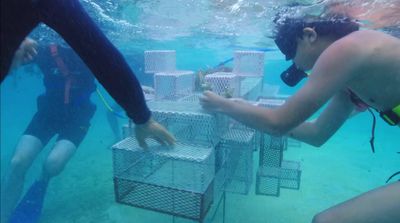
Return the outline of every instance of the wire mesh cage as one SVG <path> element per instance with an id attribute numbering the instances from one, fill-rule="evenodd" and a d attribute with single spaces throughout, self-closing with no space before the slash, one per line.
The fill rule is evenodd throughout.
<path id="1" fill-rule="evenodd" d="M 241 88 L 240 90 L 241 98 L 243 98 L 249 100 L 257 100 L 262 91 L 263 83 L 263 78 L 259 77 L 242 77 L 240 81 Z"/>
<path id="2" fill-rule="evenodd" d="M 192 94 L 182 97 L 177 100 L 179 102 L 186 102 L 199 103 L 200 100 L 199 100 L 201 96 L 201 94 L 197 93 L 193 93 L 195 94 Z"/>
<path id="3" fill-rule="evenodd" d="M 194 71 L 172 71 L 170 72 L 162 72 L 154 74 L 155 98 L 157 100 L 176 100 L 182 97 L 187 96 L 193 93 L 194 87 Z"/>
<path id="4" fill-rule="evenodd" d="M 221 148 L 224 152 L 225 158 L 226 170 L 225 191 L 235 193 L 248 194 L 253 178 L 253 154 L 255 143 L 256 138 L 256 134 L 254 130 L 246 129 L 229 129 L 226 133 L 222 138 L 220 145 Z"/>
<path id="5" fill-rule="evenodd" d="M 274 167 L 280 167 L 283 159 L 283 150 L 284 150 L 286 146 L 284 137 L 276 137 L 265 134 L 264 133 L 261 137 L 261 142 L 259 160 L 259 165 L 261 166 Z"/>
<path id="6" fill-rule="evenodd" d="M 280 177 L 281 185 L 280 183 L 281 188 L 292 189 L 296 189 L 297 191 L 300 187 L 301 171 L 300 164 L 300 163 L 301 162 L 284 160 L 282 163 L 280 173 Z"/>
<path id="7" fill-rule="evenodd" d="M 167 72 L 171 72 L 176 70 L 176 51 L 174 50 L 149 50 L 144 52 L 145 61 L 145 73 L 150 73 Z"/>
<path id="8" fill-rule="evenodd" d="M 171 131 L 179 141 L 186 143 L 194 143 L 196 144 L 214 147 L 220 140 L 221 135 L 227 130 L 227 118 L 221 115 L 205 113 L 199 104 L 200 103 L 186 102 L 160 101 L 155 101 L 147 103 L 152 111 L 152 117 Z"/>
<path id="9" fill-rule="evenodd" d="M 173 148 L 162 146 L 153 141 L 149 142 L 149 149 L 145 150 L 139 148 L 138 144 L 134 138 L 129 137 L 112 146 L 113 156 L 113 168 L 115 197 L 117 202 L 128 205 L 152 210 L 190 219 L 201 221 L 207 213 L 213 201 L 215 168 L 214 151 L 212 147 L 206 148 L 192 144 L 177 143 Z"/>
<path id="10" fill-rule="evenodd" d="M 233 73 L 239 76 L 263 76 L 264 74 L 264 63 L 265 53 L 260 51 L 235 51 L 234 54 L 234 62 Z"/>
<path id="11" fill-rule="evenodd" d="M 260 195 L 273 196 L 280 196 L 280 183 L 281 185 L 280 176 L 280 168 L 278 167 L 270 167 L 260 166 L 257 172 L 256 183 L 256 194 Z"/>
<path id="12" fill-rule="evenodd" d="M 256 183 L 256 194 L 271 196 L 279 196 L 281 188 L 298 190 L 300 187 L 300 180 L 301 176 L 300 163 L 295 161 L 289 161 L 283 160 L 280 167 L 266 166 L 260 166 L 257 172 Z"/>
<path id="13" fill-rule="evenodd" d="M 212 91 L 220 95 L 227 97 L 239 97 L 240 95 L 240 80 L 237 76 L 232 73 L 226 72 L 218 72 L 210 74 L 209 74 L 205 76 L 205 83 L 210 87 Z"/>

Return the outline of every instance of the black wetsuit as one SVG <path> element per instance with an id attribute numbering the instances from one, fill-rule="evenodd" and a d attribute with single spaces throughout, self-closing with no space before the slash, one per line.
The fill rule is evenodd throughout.
<path id="1" fill-rule="evenodd" d="M 14 53 L 24 39 L 38 24 L 42 22 L 53 29 L 62 36 L 67 43 L 72 47 L 87 65 L 99 81 L 116 101 L 127 111 L 127 115 L 137 124 L 141 124 L 145 122 L 150 118 L 151 114 L 147 106 L 139 83 L 122 56 L 96 25 L 84 10 L 78 0 L 1 0 L 1 70 L 0 83 L 8 73 Z"/>
<path id="2" fill-rule="evenodd" d="M 38 53 L 33 62 L 38 65 L 43 74 L 43 80 L 45 88 L 45 93 L 39 96 L 37 100 L 37 111 L 33 117 L 24 134 L 28 135 L 32 135 L 40 139 L 44 146 L 54 135 L 58 134 L 58 140 L 66 139 L 78 146 L 84 138 L 90 125 L 90 121 L 96 111 L 96 106 L 91 102 L 90 97 L 96 88 L 94 77 L 91 72 L 79 57 L 75 53 L 71 48 L 63 47 L 52 44 L 51 45 L 41 46 L 38 49 Z"/>

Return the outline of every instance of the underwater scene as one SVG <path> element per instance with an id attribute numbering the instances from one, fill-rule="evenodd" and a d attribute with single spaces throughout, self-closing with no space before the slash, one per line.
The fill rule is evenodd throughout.
<path id="1" fill-rule="evenodd" d="M 5 0 L 1 7 L 9 13 L 2 17 L 2 27 L 19 27 L 28 16 L 13 16 L 14 9 L 28 10 L 38 21 L 28 36 L 17 36 L 22 42 L 8 41 L 3 32 L 18 32 L 11 28 L 2 28 L 2 66 L 0 99 L 1 223 L 118 223 L 179 222 L 240 223 L 375 222 L 383 223 L 400 222 L 400 127 L 400 0 L 253 0 L 59 0 L 17 1 Z"/>

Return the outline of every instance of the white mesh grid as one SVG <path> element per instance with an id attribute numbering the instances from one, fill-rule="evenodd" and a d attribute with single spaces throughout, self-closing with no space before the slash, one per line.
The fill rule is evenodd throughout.
<path id="1" fill-rule="evenodd" d="M 264 166 L 260 166 L 257 173 L 256 184 L 256 194 L 271 196 L 280 196 L 280 188 L 293 189 L 299 190 L 300 186 L 300 178 L 301 176 L 300 163 L 295 161 L 288 161 L 284 160 L 286 161 L 282 161 L 281 167 Z"/>
<path id="2" fill-rule="evenodd" d="M 192 94 L 194 87 L 194 71 L 175 71 L 171 72 L 163 72 L 154 74 L 155 98 L 158 100 L 164 99 L 165 100 L 176 100 L 182 97 Z"/>
<path id="3" fill-rule="evenodd" d="M 220 95 L 228 97 L 239 97 L 240 93 L 240 78 L 232 73 L 226 72 L 217 72 L 215 73 L 209 74 L 205 76 L 205 83 L 210 87 L 212 91 Z"/>
<path id="4" fill-rule="evenodd" d="M 176 70 L 176 51 L 174 50 L 149 50 L 144 52 L 145 62 L 145 73 L 170 72 Z"/>
<path id="5" fill-rule="evenodd" d="M 206 113 L 201 107 L 199 103 L 187 102 L 161 101 L 148 102 L 149 107 L 152 112 L 152 117 L 163 125 L 174 134 L 178 141 L 190 143 L 194 143 L 209 146 L 215 146 L 220 140 L 221 135 L 227 130 L 227 118 L 222 115 Z"/>
<path id="6" fill-rule="evenodd" d="M 260 51 L 235 51 L 234 54 L 234 59 L 233 63 L 234 63 L 233 73 L 239 76 L 263 76 L 264 74 L 264 63 L 265 53 Z"/>

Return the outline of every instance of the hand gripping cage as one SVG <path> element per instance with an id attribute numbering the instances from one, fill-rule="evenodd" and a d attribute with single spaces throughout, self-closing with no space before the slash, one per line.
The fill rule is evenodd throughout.
<path id="1" fill-rule="evenodd" d="M 189 143 L 214 147 L 220 140 L 221 136 L 227 127 L 227 118 L 221 115 L 215 114 L 215 115 L 204 112 L 199 103 L 187 102 L 161 101 L 156 101 L 150 102 L 148 104 L 152 112 L 152 117 L 157 121 L 163 125 L 174 134 L 178 141 Z"/>

